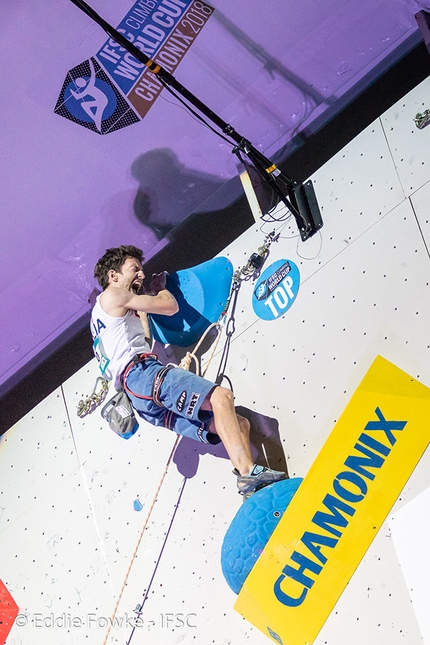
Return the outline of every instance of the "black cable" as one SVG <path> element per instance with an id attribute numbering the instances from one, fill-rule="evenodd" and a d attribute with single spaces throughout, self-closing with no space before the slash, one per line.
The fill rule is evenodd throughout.
<path id="1" fill-rule="evenodd" d="M 241 135 L 229 124 L 223 120 L 198 98 L 177 81 L 173 75 L 168 72 L 160 65 L 149 58 L 123 35 L 115 29 L 100 16 L 83 0 L 70 0 L 74 4 L 102 27 L 111 37 L 140 62 L 144 64 L 150 72 L 154 74 L 163 86 L 176 98 L 198 119 L 216 134 L 222 138 L 231 145 L 235 142 L 233 151 L 236 155 L 240 151 L 244 152 L 260 175 L 272 188 L 294 217 L 304 240 L 314 233 L 313 226 L 300 212 L 294 190 L 296 183 L 288 177 L 270 160 Z M 197 110 L 214 124 L 221 132 L 232 140 L 231 142 L 210 126 L 200 115 L 190 108 L 188 103 L 194 106 Z M 172 89 L 185 98 L 185 102 L 178 98 Z M 280 187 L 279 182 L 283 183 L 283 188 Z"/>

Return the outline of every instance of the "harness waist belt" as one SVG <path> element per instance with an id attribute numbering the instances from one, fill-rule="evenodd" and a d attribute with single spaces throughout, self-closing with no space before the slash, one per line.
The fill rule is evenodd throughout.
<path id="1" fill-rule="evenodd" d="M 125 368 L 122 375 L 122 381 L 124 385 L 127 377 L 132 368 L 139 363 L 143 362 L 147 360 L 158 360 L 158 355 L 151 353 L 144 353 L 140 354 L 136 354 L 130 362 Z"/>
<path id="2" fill-rule="evenodd" d="M 137 354 L 127 366 L 124 371 L 122 377 L 123 386 L 126 392 L 135 396 L 138 398 L 148 400 L 153 400 L 159 407 L 164 407 L 160 399 L 160 392 L 161 386 L 168 371 L 174 367 L 172 365 L 164 366 L 161 365 L 161 369 L 157 373 L 154 378 L 152 386 L 152 391 L 150 396 L 141 395 L 134 392 L 127 386 L 126 379 L 131 370 L 138 364 L 146 361 L 147 360 L 153 360 L 158 361 L 158 356 L 155 354 Z"/>

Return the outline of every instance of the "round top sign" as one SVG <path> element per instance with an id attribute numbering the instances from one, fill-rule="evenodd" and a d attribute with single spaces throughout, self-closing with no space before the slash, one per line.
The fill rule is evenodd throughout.
<path id="1" fill-rule="evenodd" d="M 298 268 L 291 260 L 281 259 L 269 266 L 260 277 L 254 290 L 252 300 L 253 309 L 258 317 L 264 320 L 275 320 L 285 313 L 292 305 L 298 293 L 300 281 L 300 274 Z"/>

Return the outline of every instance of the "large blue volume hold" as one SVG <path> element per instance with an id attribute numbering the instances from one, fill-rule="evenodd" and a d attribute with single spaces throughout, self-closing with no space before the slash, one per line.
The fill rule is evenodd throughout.
<path id="1" fill-rule="evenodd" d="M 233 267 L 230 261 L 224 257 L 218 257 L 191 268 L 173 273 L 167 277 L 166 287 L 177 299 L 179 306 L 179 310 L 174 316 L 167 316 L 151 314 L 149 318 L 152 334 L 155 340 L 164 344 L 170 344 L 182 347 L 187 347 L 196 343 L 211 324 L 217 322 L 225 307 L 230 293 L 233 274 Z"/>
<path id="2" fill-rule="evenodd" d="M 238 594 L 251 570 L 259 557 L 302 481 L 302 478 L 293 478 L 276 482 L 259 490 L 243 503 L 233 520 L 224 538 L 221 551 L 221 565 L 224 576 L 232 591 Z"/>

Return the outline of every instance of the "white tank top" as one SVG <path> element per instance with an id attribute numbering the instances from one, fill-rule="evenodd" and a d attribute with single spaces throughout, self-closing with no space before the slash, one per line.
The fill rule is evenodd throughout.
<path id="1" fill-rule="evenodd" d="M 130 310 L 122 317 L 114 317 L 106 314 L 102 308 L 99 295 L 92 311 L 90 327 L 93 338 L 93 350 L 98 361 L 102 376 L 107 379 L 113 381 L 115 387 L 119 387 L 121 374 L 136 354 L 150 352 L 150 347 L 145 338 L 145 334 L 141 320 L 135 310 Z"/>

